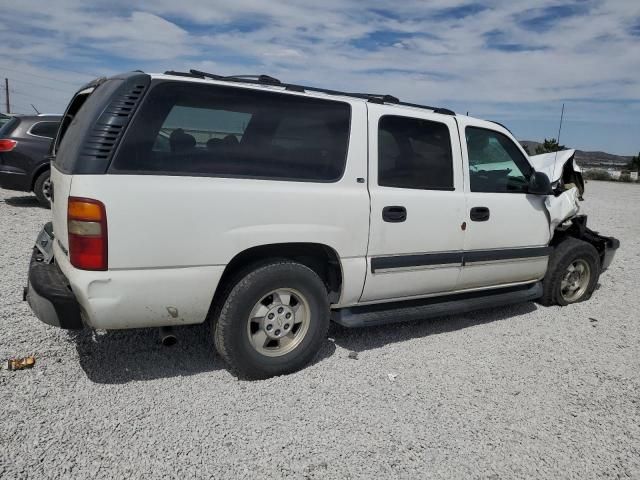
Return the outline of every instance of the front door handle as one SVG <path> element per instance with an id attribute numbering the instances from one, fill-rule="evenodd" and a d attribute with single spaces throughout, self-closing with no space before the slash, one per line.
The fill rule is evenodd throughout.
<path id="1" fill-rule="evenodd" d="M 395 223 L 404 222 L 407 217 L 407 212 L 405 207 L 401 206 L 385 206 L 382 211 L 382 217 L 385 222 Z"/>
<path id="2" fill-rule="evenodd" d="M 473 207 L 470 211 L 470 219 L 473 221 L 485 221 L 489 220 L 490 216 L 490 212 L 489 208 L 485 207 Z"/>

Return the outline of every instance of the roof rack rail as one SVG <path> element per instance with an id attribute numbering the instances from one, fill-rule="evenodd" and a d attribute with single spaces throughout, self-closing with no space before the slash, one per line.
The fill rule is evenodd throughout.
<path id="1" fill-rule="evenodd" d="M 235 75 L 223 77 L 226 79 L 250 79 L 248 80 L 254 79 L 258 81 L 258 83 L 270 84 L 275 85 L 280 85 L 283 83 L 276 78 L 266 75 L 263 74 L 259 75 Z"/>
<path id="2" fill-rule="evenodd" d="M 190 72 L 185 72 L 169 70 L 164 72 L 165 75 L 181 76 L 199 78 L 204 78 L 200 75 L 194 74 Z"/>
<path id="3" fill-rule="evenodd" d="M 271 85 L 282 85 L 281 81 L 275 78 L 267 75 L 237 75 L 223 76 L 209 73 L 193 69 L 189 70 L 189 76 L 196 76 L 204 78 L 209 78 L 217 80 L 236 81 L 246 83 L 255 83 Z"/>
<path id="4" fill-rule="evenodd" d="M 329 95 L 344 96 L 357 98 L 380 104 L 388 103 L 417 108 L 431 110 L 436 113 L 456 116 L 454 111 L 445 108 L 435 107 L 405 102 L 401 102 L 397 97 L 386 94 L 375 94 L 348 92 L 322 88 L 285 83 L 273 77 L 266 75 L 240 75 L 224 76 L 193 69 L 188 72 L 170 71 L 166 71 L 165 74 L 200 78 L 207 78 L 215 80 L 243 83 L 267 85 L 284 87 L 286 90 L 298 92 L 312 91 Z"/>

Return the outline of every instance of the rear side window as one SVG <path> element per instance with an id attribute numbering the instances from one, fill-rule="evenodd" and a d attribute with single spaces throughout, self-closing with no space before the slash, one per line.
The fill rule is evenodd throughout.
<path id="1" fill-rule="evenodd" d="M 350 106 L 346 103 L 254 90 L 189 83 L 167 82 L 158 85 L 150 91 L 139 113 L 128 130 L 123 143 L 111 167 L 115 172 L 125 172 L 240 177 L 311 181 L 337 181 L 344 171 L 349 138 L 350 118 Z"/>
<path id="2" fill-rule="evenodd" d="M 449 129 L 445 124 L 420 119 L 397 116 L 384 116 L 379 120 L 378 153 L 378 184 L 382 186 L 402 188 L 437 190 L 453 190 L 453 166 L 451 144 Z"/>
<path id="3" fill-rule="evenodd" d="M 60 122 L 38 122 L 32 126 L 29 132 L 30 134 L 43 137 L 51 138 L 51 139 L 55 138 L 58 128 Z"/>

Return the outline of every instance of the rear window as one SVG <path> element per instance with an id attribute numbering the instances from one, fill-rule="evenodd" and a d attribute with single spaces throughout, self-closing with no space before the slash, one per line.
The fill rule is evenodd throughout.
<path id="1" fill-rule="evenodd" d="M 12 117 L 3 115 L 4 114 L 0 114 L 0 129 L 7 123 L 12 119 Z"/>
<path id="2" fill-rule="evenodd" d="M 150 91 L 141 109 L 128 130 L 123 143 L 111 167 L 115 172 L 160 173 L 186 175 L 224 176 L 309 181 L 337 181 L 342 175 L 346 161 L 350 122 L 350 106 L 346 103 L 254 90 L 179 82 L 166 82 L 158 85 Z"/>
<path id="3" fill-rule="evenodd" d="M 8 120 L 8 121 L 1 126 L 0 127 L 0 138 L 6 136 L 10 135 L 13 130 L 17 127 L 20 122 L 20 121 L 17 117 L 13 117 L 9 119 Z"/>
<path id="4" fill-rule="evenodd" d="M 32 136 L 33 135 L 50 138 L 55 138 L 58 128 L 59 122 L 42 121 L 37 123 L 32 126 L 29 132 Z"/>

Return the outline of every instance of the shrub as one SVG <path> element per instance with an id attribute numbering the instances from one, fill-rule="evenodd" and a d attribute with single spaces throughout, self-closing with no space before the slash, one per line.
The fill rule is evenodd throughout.
<path id="1" fill-rule="evenodd" d="M 632 182 L 631 177 L 629 172 L 623 172 L 619 178 L 619 181 L 622 182 Z"/>
<path id="2" fill-rule="evenodd" d="M 583 173 L 583 177 L 588 180 L 602 180 L 609 181 L 613 179 L 610 173 L 605 170 L 594 169 L 596 170 L 588 170 Z"/>

